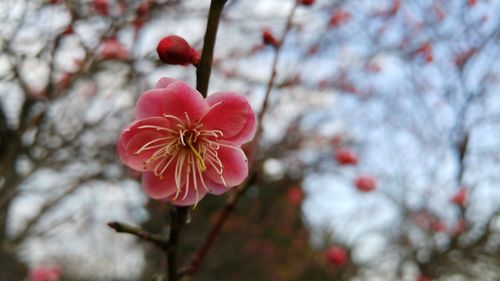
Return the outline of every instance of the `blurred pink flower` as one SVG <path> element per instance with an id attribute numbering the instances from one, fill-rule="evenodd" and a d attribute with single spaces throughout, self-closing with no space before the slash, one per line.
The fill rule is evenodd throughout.
<path id="1" fill-rule="evenodd" d="M 337 149 L 335 153 L 335 158 L 338 164 L 339 163 L 341 165 L 355 165 L 358 163 L 358 159 L 355 153 L 350 150 L 340 148 L 342 149 Z"/>
<path id="2" fill-rule="evenodd" d="M 299 205 L 302 201 L 304 197 L 304 193 L 302 189 L 298 186 L 295 186 L 290 189 L 289 190 L 287 194 L 288 200 L 292 205 Z"/>
<path id="3" fill-rule="evenodd" d="M 57 267 L 39 267 L 37 268 L 33 268 L 30 272 L 29 277 L 29 281 L 58 281 L 60 276 L 60 269 Z"/>
<path id="4" fill-rule="evenodd" d="M 92 4 L 92 8 L 93 10 L 96 14 L 105 16 L 108 15 L 109 11 L 108 6 L 108 0 L 93 0 Z"/>
<path id="5" fill-rule="evenodd" d="M 122 162 L 130 168 L 143 172 L 142 185 L 146 194 L 153 198 L 168 201 L 175 205 L 182 206 L 194 205 L 208 193 L 215 194 L 222 194 L 230 188 L 240 184 L 248 176 L 248 166 L 247 159 L 240 146 L 251 140 L 255 133 L 255 114 L 245 97 L 229 92 L 218 92 L 204 99 L 200 93 L 183 82 L 168 78 L 162 78 L 153 89 L 146 92 L 138 100 L 135 111 L 136 121 L 124 129 L 117 143 L 117 150 Z"/>
<path id="6" fill-rule="evenodd" d="M 346 264 L 348 260 L 348 256 L 347 252 L 344 248 L 336 246 L 333 246 L 326 250 L 326 258 L 327 258 L 329 262 L 338 267 L 340 267 Z"/>
<path id="7" fill-rule="evenodd" d="M 263 29 L 262 32 L 262 36 L 263 44 L 266 45 L 270 45 L 276 48 L 278 48 L 280 45 L 280 41 L 273 35 L 271 31 L 267 29 Z"/>
<path id="8" fill-rule="evenodd" d="M 337 10 L 332 13 L 329 23 L 329 26 L 333 28 L 339 27 L 351 19 L 351 15 L 349 12 L 342 10 Z"/>
<path id="9" fill-rule="evenodd" d="M 465 207 L 467 202 L 468 196 L 468 191 L 465 187 L 461 187 L 452 197 L 451 199 L 452 203 L 456 204 L 456 205 L 461 207 Z"/>
<path id="10" fill-rule="evenodd" d="M 355 179 L 354 183 L 357 189 L 362 192 L 370 192 L 376 189 L 376 180 L 371 176 L 364 175 L 360 175 Z"/>
<path id="11" fill-rule="evenodd" d="M 105 39 L 102 44 L 101 50 L 99 55 L 102 59 L 109 60 L 117 59 L 118 60 L 124 60 L 129 58 L 129 52 L 125 46 L 120 43 L 115 37 L 111 37 L 106 39 Z"/>

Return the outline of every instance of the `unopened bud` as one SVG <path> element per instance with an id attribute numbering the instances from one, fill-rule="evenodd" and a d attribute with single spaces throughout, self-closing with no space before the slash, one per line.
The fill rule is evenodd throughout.
<path id="1" fill-rule="evenodd" d="M 157 52 L 159 57 L 161 61 L 167 64 L 177 65 L 181 65 L 185 66 L 191 64 L 197 65 L 200 58 L 199 54 L 195 49 L 191 47 L 187 41 L 180 37 L 175 35 L 171 35 L 162 39 L 159 43 L 157 47 Z"/>

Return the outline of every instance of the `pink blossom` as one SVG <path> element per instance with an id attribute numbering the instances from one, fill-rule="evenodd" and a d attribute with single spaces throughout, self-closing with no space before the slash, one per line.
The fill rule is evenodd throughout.
<path id="1" fill-rule="evenodd" d="M 92 3 L 92 8 L 93 10 L 96 14 L 105 16 L 109 14 L 108 4 L 108 0 L 94 0 Z"/>
<path id="2" fill-rule="evenodd" d="M 335 158 L 337 162 L 341 165 L 355 165 L 358 163 L 358 159 L 355 153 L 350 150 L 341 148 L 341 149 L 336 150 L 335 154 Z"/>
<path id="3" fill-rule="evenodd" d="M 112 37 L 105 39 L 102 44 L 102 47 L 100 52 L 100 56 L 102 59 L 109 60 L 117 59 L 118 60 L 124 60 L 129 58 L 129 53 L 126 47 L 119 42 L 115 37 Z"/>
<path id="4" fill-rule="evenodd" d="M 376 180 L 372 176 L 364 175 L 360 175 L 355 179 L 354 183 L 357 189 L 362 192 L 370 192 L 376 189 Z"/>
<path id="5" fill-rule="evenodd" d="M 130 168 L 143 172 L 142 185 L 146 194 L 153 198 L 168 201 L 175 205 L 182 206 L 194 205 L 208 193 L 219 195 L 243 182 L 249 173 L 247 159 L 241 145 L 251 140 L 255 133 L 255 115 L 246 98 L 235 93 L 227 92 L 214 93 L 204 100 L 199 92 L 183 82 L 168 78 L 161 78 L 154 89 L 145 92 L 138 100 L 135 111 L 136 121 L 124 129 L 117 143 L 117 148 L 121 161 Z"/>
<path id="6" fill-rule="evenodd" d="M 299 205 L 302 201 L 304 197 L 304 193 L 300 187 L 296 186 L 294 186 L 289 190 L 287 194 L 288 200 L 292 205 Z"/>
<path id="7" fill-rule="evenodd" d="M 60 277 L 60 269 L 57 267 L 38 267 L 40 268 L 35 268 L 30 271 L 29 277 L 29 281 L 58 281 Z"/>
<path id="8" fill-rule="evenodd" d="M 468 196 L 468 191 L 465 187 L 461 187 L 453 196 L 451 199 L 452 202 L 458 206 L 463 207 L 465 207 L 467 202 Z"/>
<path id="9" fill-rule="evenodd" d="M 339 27 L 345 23 L 350 20 L 351 16 L 352 15 L 348 12 L 343 10 L 337 10 L 332 13 L 329 23 L 329 26 L 333 28 Z"/>
<path id="10" fill-rule="evenodd" d="M 340 267 L 346 264 L 348 260 L 348 255 L 347 251 L 343 248 L 338 246 L 333 246 L 329 248 L 328 248 L 325 254 L 329 262 L 338 267 Z"/>

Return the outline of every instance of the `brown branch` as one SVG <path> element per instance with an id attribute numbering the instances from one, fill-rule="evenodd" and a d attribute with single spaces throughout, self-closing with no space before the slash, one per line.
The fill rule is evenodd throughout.
<path id="1" fill-rule="evenodd" d="M 24 228 L 9 242 L 15 246 L 16 246 L 27 238 L 33 229 L 43 217 L 46 213 L 53 209 L 56 206 L 64 199 L 68 196 L 73 193 L 79 188 L 80 188 L 82 183 L 93 179 L 97 179 L 103 175 L 99 173 L 76 182 L 69 188 L 61 194 L 53 199 L 45 203 L 41 208 L 36 216 L 27 221 Z"/>
<path id="2" fill-rule="evenodd" d="M 171 212 L 171 219 L 170 226 L 169 241 L 167 249 L 166 247 L 167 255 L 167 275 L 169 281 L 177 281 L 179 277 L 177 267 L 177 252 L 179 241 L 180 236 L 183 226 L 186 222 L 187 218 L 189 214 L 189 207 L 172 207 Z"/>
<path id="3" fill-rule="evenodd" d="M 201 57 L 196 73 L 197 77 L 197 90 L 201 93 L 203 97 L 207 97 L 207 93 L 213 58 L 214 47 L 215 43 L 218 26 L 220 19 L 221 14 L 225 4 L 227 0 L 212 0 L 210 6 L 206 30 Z"/>
<path id="4" fill-rule="evenodd" d="M 194 255 L 188 265 L 181 270 L 181 275 L 188 274 L 192 275 L 198 270 L 204 259 L 206 255 L 214 243 L 223 226 L 234 209 L 242 194 L 244 194 L 248 187 L 252 185 L 256 181 L 257 177 L 257 173 L 253 173 L 244 183 L 239 186 L 236 192 L 232 193 L 226 202 L 224 207 L 218 216 L 216 221 L 213 225 L 208 234 L 205 240 Z"/>
<path id="5" fill-rule="evenodd" d="M 254 139 L 251 144 L 250 154 L 255 158 L 255 152 L 259 145 L 262 132 L 263 117 L 267 111 L 269 104 L 269 98 L 272 91 L 274 87 L 275 82 L 277 73 L 277 68 L 282 48 L 285 40 L 292 26 L 292 21 L 298 4 L 296 1 L 288 15 L 284 31 L 279 41 L 280 42 L 275 48 L 275 54 L 272 65 L 271 70 L 271 74 L 269 79 L 267 83 L 266 91 L 262 105 L 261 110 L 257 117 L 257 131 Z M 250 159 L 251 161 L 254 159 Z"/>
<path id="6" fill-rule="evenodd" d="M 280 44 L 276 48 L 275 54 L 272 65 L 271 75 L 267 84 L 267 89 L 260 112 L 258 116 L 257 133 L 251 145 L 250 152 L 250 166 L 254 172 L 252 174 L 247 180 L 238 187 L 236 192 L 232 193 L 226 202 L 224 208 L 219 215 L 216 222 L 212 226 L 204 243 L 200 246 L 187 266 L 183 268 L 181 274 L 194 275 L 198 270 L 206 255 L 213 245 L 223 226 L 229 217 L 241 197 L 246 191 L 257 179 L 256 166 L 252 161 L 255 156 L 255 152 L 260 142 L 260 138 L 262 133 L 262 120 L 264 115 L 268 108 L 269 97 L 274 86 L 281 49 L 284 41 L 292 26 L 292 22 L 297 6 L 297 1 L 292 8 L 287 18 L 285 29 L 280 40 Z"/>
<path id="7" fill-rule="evenodd" d="M 212 0 L 209 11 L 206 31 L 203 44 L 203 48 L 199 64 L 196 72 L 197 78 L 197 83 L 196 87 L 205 99 L 207 93 L 212 64 L 215 41 L 219 22 L 222 11 L 227 0 Z M 171 210 L 171 216 L 169 240 L 167 250 L 167 265 L 166 269 L 168 278 L 169 281 L 177 281 L 179 276 L 178 274 L 177 259 L 177 250 L 179 242 L 180 234 L 189 214 L 189 208 L 185 207 L 173 207 Z"/>
<path id="8" fill-rule="evenodd" d="M 146 231 L 142 228 L 123 223 L 117 222 L 111 222 L 107 225 L 114 230 L 119 233 L 126 233 L 134 235 L 141 239 L 152 243 L 165 250 L 167 249 L 168 245 L 168 239 L 164 238 L 162 235 Z"/>

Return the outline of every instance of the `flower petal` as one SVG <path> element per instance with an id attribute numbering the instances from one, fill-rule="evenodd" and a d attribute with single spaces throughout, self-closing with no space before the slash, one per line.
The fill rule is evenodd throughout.
<path id="1" fill-rule="evenodd" d="M 199 188 L 197 193 L 193 188 L 190 187 L 188 191 L 188 195 L 184 199 L 185 190 L 185 186 L 180 192 L 179 196 L 174 200 L 173 197 L 174 199 L 176 195 L 175 193 L 166 198 L 163 199 L 177 206 L 189 206 L 197 204 L 202 198 L 204 198 L 207 193 L 205 189 L 203 188 Z"/>
<path id="2" fill-rule="evenodd" d="M 256 128 L 255 115 L 250 105 L 245 97 L 232 92 L 220 92 L 209 96 L 206 100 L 211 107 L 209 112 L 202 119 L 203 128 L 209 130 L 220 130 L 223 134 L 222 139 L 238 144 L 242 144 L 251 140 L 255 133 Z"/>
<path id="3" fill-rule="evenodd" d="M 208 177 L 207 176 L 204 180 L 207 187 L 209 193 L 215 195 L 220 195 L 224 193 L 229 191 L 232 187 L 228 187 L 224 186 L 224 184 L 215 182 Z"/>
<path id="4" fill-rule="evenodd" d="M 217 153 L 219 158 L 223 165 L 222 176 L 224 180 L 222 180 L 220 176 L 210 163 L 207 163 L 207 169 L 204 174 L 204 177 L 208 177 L 211 181 L 217 184 L 222 184 L 226 183 L 227 188 L 233 187 L 241 184 L 248 174 L 248 162 L 246 157 L 243 151 L 238 147 L 229 144 L 219 143 L 220 147 Z M 217 194 L 217 190 L 212 193 Z"/>
<path id="5" fill-rule="evenodd" d="M 163 77 L 156 83 L 155 88 L 166 88 L 171 84 L 174 82 L 178 81 L 176 80 L 171 78 L 165 77 Z"/>
<path id="6" fill-rule="evenodd" d="M 143 174 L 142 179 L 142 186 L 145 193 L 149 196 L 154 199 L 161 199 L 169 196 L 176 193 L 176 187 L 173 175 L 173 171 L 167 171 L 170 169 L 170 165 L 165 174 L 164 172 L 164 177 L 161 179 L 152 172 L 147 172 Z"/>
<path id="7" fill-rule="evenodd" d="M 136 106 L 135 115 L 137 119 L 158 116 L 165 114 L 176 116 L 184 121 L 186 120 L 185 115 L 186 113 L 192 122 L 195 122 L 208 111 L 209 107 L 199 92 L 192 88 L 187 84 L 181 81 L 176 81 L 170 82 L 166 80 L 162 82 L 161 80 L 157 83 L 161 86 L 167 86 L 164 88 L 159 88 L 150 90 L 144 93 L 139 99 Z"/>
<path id="8" fill-rule="evenodd" d="M 169 128 L 173 125 L 167 119 L 158 117 L 152 117 L 135 121 L 123 130 L 117 143 L 116 148 L 121 161 L 127 166 L 135 170 L 143 172 L 148 170 L 149 168 L 145 166 L 145 161 L 150 158 L 155 151 L 154 149 L 143 151 L 137 154 L 141 147 L 152 141 L 168 136 L 168 132 L 163 131 L 150 128 L 139 128 L 143 126 L 156 126 L 164 128 Z M 158 143 L 159 145 L 162 141 L 160 139 Z"/>

